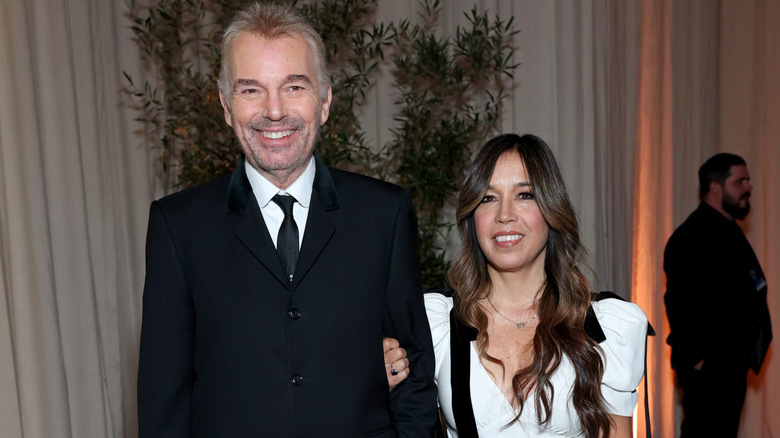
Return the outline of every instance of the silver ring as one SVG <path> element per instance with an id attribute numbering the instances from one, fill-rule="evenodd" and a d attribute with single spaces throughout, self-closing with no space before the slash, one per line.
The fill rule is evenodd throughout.
<path id="1" fill-rule="evenodd" d="M 391 363 L 391 375 L 395 376 L 396 375 L 399 373 L 394 367 Z"/>

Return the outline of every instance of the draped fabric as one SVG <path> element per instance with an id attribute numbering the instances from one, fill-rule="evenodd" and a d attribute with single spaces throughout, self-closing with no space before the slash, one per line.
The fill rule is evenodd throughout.
<path id="1" fill-rule="evenodd" d="M 499 131 L 537 134 L 552 144 L 581 220 L 583 238 L 592 256 L 599 289 L 612 290 L 640 305 L 659 334 L 649 344 L 648 366 L 651 419 L 655 436 L 675 436 L 680 418 L 666 340 L 668 329 L 663 307 L 662 250 L 670 234 L 698 204 L 696 170 L 705 159 L 721 150 L 741 154 L 747 161 L 754 188 L 751 215 L 741 223 L 768 277 L 770 313 L 780 321 L 780 273 L 771 268 L 780 264 L 780 220 L 780 195 L 780 83 L 780 2 L 773 0 L 455 0 L 444 3 L 440 19 L 444 35 L 467 21 L 463 14 L 474 6 L 516 21 L 515 61 L 520 63 L 511 83 Z M 126 85 L 123 71 L 142 83 L 145 74 L 130 29 L 125 0 L 0 0 L 0 427 L 3 437 L 136 437 L 135 385 L 143 277 L 144 240 L 149 202 L 171 190 L 155 172 L 156 152 L 146 144 L 133 105 L 119 90 Z M 780 363 L 772 346 L 760 376 L 751 376 L 740 437 L 780 436 L 780 417 L 770 415 L 780 404 Z M 387 77 L 373 89 L 361 114 L 368 138 L 381 145 L 391 137 L 393 84 Z M 378 20 L 415 19 L 416 0 L 379 1 Z M 728 320 L 712 331 L 728 330 Z M 644 427 L 640 408 L 636 427 Z"/>
<path id="2" fill-rule="evenodd" d="M 705 129 L 713 129 L 717 140 L 715 151 L 706 147 L 689 149 L 687 153 L 699 153 L 702 159 L 721 151 L 733 151 L 740 154 L 746 159 L 755 189 L 751 201 L 753 209 L 746 221 L 741 224 L 764 270 L 772 272 L 766 275 L 770 289 L 768 299 L 770 312 L 773 316 L 773 333 L 780 333 L 780 273 L 776 268 L 780 263 L 780 199 L 778 193 L 780 182 L 780 85 L 776 82 L 780 74 L 780 30 L 776 25 L 780 19 L 780 2 L 769 0 L 742 2 L 720 0 L 717 55 L 713 54 L 718 75 L 714 95 L 700 101 L 702 123 L 707 123 L 705 112 L 710 99 L 717 98 L 716 128 L 709 124 Z M 747 437 L 758 436 L 767 437 L 780 435 L 780 420 L 775 412 L 780 403 L 780 359 L 776 340 L 758 376 L 750 375 L 748 392 L 739 436 Z M 695 81 L 681 76 L 677 80 L 682 83 Z M 683 208 L 687 211 L 690 204 L 685 203 Z"/>
<path id="3" fill-rule="evenodd" d="M 650 393 L 652 404 L 650 408 L 655 420 L 653 426 L 658 436 L 669 436 L 674 418 L 670 412 L 674 393 L 674 376 L 669 365 L 669 347 L 664 343 L 668 330 L 664 317 L 663 293 L 665 289 L 663 278 L 663 251 L 665 243 L 664 237 L 671 234 L 671 222 L 669 215 L 672 209 L 673 179 L 667 176 L 672 160 L 672 123 L 671 81 L 672 67 L 670 49 L 672 42 L 672 0 L 642 3 L 641 28 L 655 31 L 642 31 L 639 48 L 638 91 L 633 189 L 634 197 L 633 201 L 632 298 L 646 313 L 657 334 L 654 338 L 648 339 L 647 378 L 651 386 Z"/>
<path id="4" fill-rule="evenodd" d="M 154 193 L 153 158 L 143 141 L 134 135 L 133 113 L 119 92 L 123 85 L 122 70 L 140 73 L 137 49 L 132 45 L 123 2 L 90 0 L 0 1 L 0 195 L 0 428 L 4 437 L 105 437 L 134 436 L 135 425 L 134 392 L 140 320 L 140 293 L 143 282 L 143 252 L 148 204 Z"/>
<path id="5" fill-rule="evenodd" d="M 773 1 L 689 1 L 658 0 L 642 2 L 639 102 L 635 151 L 633 263 L 632 299 L 645 310 L 659 335 L 650 342 L 648 370 L 650 381 L 651 407 L 656 436 L 672 436 L 672 431 L 679 431 L 680 411 L 670 403 L 679 399 L 672 386 L 674 375 L 669 364 L 670 350 L 664 342 L 670 331 L 663 310 L 664 279 L 662 265 L 663 248 L 670 234 L 698 205 L 697 169 L 706 159 L 718 152 L 734 152 L 746 158 L 753 183 L 752 212 L 741 225 L 765 270 L 770 290 L 768 300 L 775 328 L 780 314 L 777 286 L 780 276 L 772 267 L 777 265 L 780 252 L 780 223 L 775 219 L 780 203 L 777 195 L 780 142 L 778 134 L 780 94 L 773 78 L 780 67 L 780 32 L 770 24 L 780 19 L 780 3 Z M 774 353 L 777 347 L 771 347 L 759 376 L 749 374 L 749 385 L 739 437 L 766 437 L 778 435 L 780 421 L 769 414 L 780 402 L 777 394 L 780 365 Z M 730 327 L 725 320 L 721 326 L 712 327 L 713 335 Z"/>

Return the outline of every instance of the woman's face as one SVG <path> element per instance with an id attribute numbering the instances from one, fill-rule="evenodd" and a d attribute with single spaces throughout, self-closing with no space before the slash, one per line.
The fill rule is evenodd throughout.
<path id="1" fill-rule="evenodd" d="M 474 213 L 476 232 L 480 246 L 488 261 L 489 271 L 498 272 L 514 272 L 543 270 L 549 227 L 543 217 L 526 173 L 524 162 L 516 151 L 507 151 L 499 157 L 489 183 L 488 188 L 481 202 Z"/>

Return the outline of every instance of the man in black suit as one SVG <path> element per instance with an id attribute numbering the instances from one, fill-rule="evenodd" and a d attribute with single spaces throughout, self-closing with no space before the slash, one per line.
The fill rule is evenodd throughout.
<path id="1" fill-rule="evenodd" d="M 293 8 L 255 4 L 239 13 L 225 32 L 219 89 L 227 123 L 235 130 L 245 155 L 232 174 L 155 201 L 151 207 L 147 241 L 147 260 L 138 384 L 140 437 L 311 437 L 315 436 L 360 437 L 430 436 L 437 414 L 432 345 L 422 299 L 416 250 L 416 221 L 409 194 L 399 187 L 370 178 L 327 168 L 313 153 L 320 125 L 327 120 L 332 96 L 321 38 Z M 405 382 L 390 393 L 384 369 L 382 342 L 384 334 L 398 339 L 405 346 L 412 373 Z"/>
<path id="2" fill-rule="evenodd" d="M 744 219 L 750 208 L 749 200 L 752 188 L 745 161 L 737 155 L 720 153 L 707 160 L 699 170 L 701 204 L 671 236 L 664 251 L 664 268 L 667 279 L 667 291 L 664 298 L 671 331 L 668 341 L 672 348 L 672 361 L 682 393 L 683 416 L 681 437 L 736 437 L 747 386 L 747 372 L 750 367 L 758 374 L 772 337 L 770 319 L 766 300 L 767 286 L 759 263 L 750 245 L 734 219 Z"/>

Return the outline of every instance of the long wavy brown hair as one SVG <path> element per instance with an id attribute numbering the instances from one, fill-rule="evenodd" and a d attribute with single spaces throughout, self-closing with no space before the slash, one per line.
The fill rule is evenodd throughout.
<path id="1" fill-rule="evenodd" d="M 490 295 L 491 282 L 488 272 L 488 262 L 479 244 L 475 228 L 474 212 L 484 197 L 497 161 L 502 154 L 509 151 L 517 151 L 522 158 L 536 201 L 549 228 L 544 268 L 546 278 L 538 302 L 539 321 L 532 343 L 533 361 L 529 366 L 518 371 L 513 380 L 515 401 L 521 412 L 532 390 L 538 420 L 541 426 L 550 420 L 552 403 L 555 396 L 567 397 L 567 393 L 555 394 L 551 379 L 565 356 L 571 361 L 576 372 L 571 400 L 579 418 L 582 431 L 586 437 L 608 436 L 612 425 L 600 387 L 604 369 L 600 347 L 584 331 L 584 321 L 592 297 L 589 283 L 581 268 L 585 266 L 586 252 L 580 241 L 577 218 L 568 196 L 562 176 L 551 150 L 543 140 L 533 135 L 506 134 L 491 139 L 480 149 L 468 171 L 458 199 L 456 218 L 459 231 L 463 241 L 462 250 L 449 272 L 449 279 L 455 291 L 456 307 L 462 321 L 480 330 L 477 340 L 479 355 L 504 367 L 501 361 L 487 354 L 489 342 L 487 331 L 488 317 L 480 302 Z M 518 421 L 519 415 L 512 421 Z"/>

